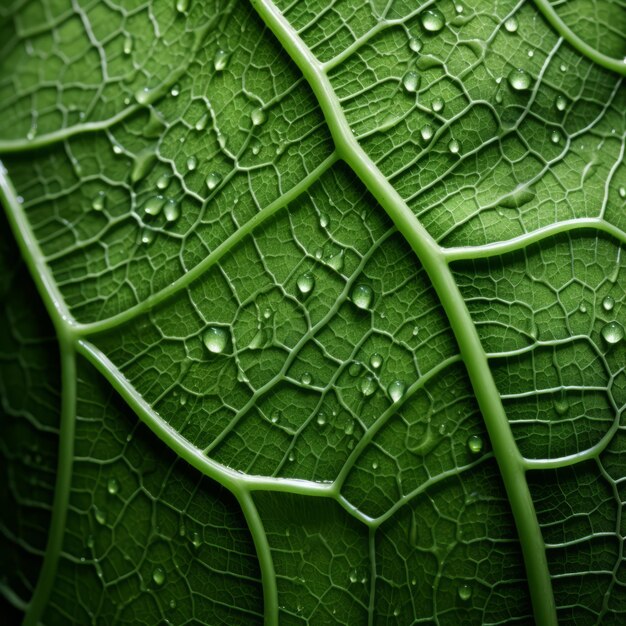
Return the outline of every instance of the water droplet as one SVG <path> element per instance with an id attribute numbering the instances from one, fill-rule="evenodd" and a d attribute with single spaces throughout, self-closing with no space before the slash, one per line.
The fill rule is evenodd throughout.
<path id="1" fill-rule="evenodd" d="M 309 273 L 305 273 L 297 278 L 297 287 L 301 294 L 305 295 L 310 293 L 313 289 L 315 285 L 315 279 L 313 275 Z"/>
<path id="2" fill-rule="evenodd" d="M 398 607 L 396 607 L 393 612 L 393 616 L 396 617 L 400 616 L 401 612 L 400 608 Z"/>
<path id="3" fill-rule="evenodd" d="M 321 413 L 318 413 L 316 421 L 319 426 L 322 426 L 326 424 L 326 416 L 323 412 L 319 412 Z"/>
<path id="4" fill-rule="evenodd" d="M 160 212 L 165 202 L 163 196 L 158 195 L 151 198 L 145 203 L 144 208 L 144 212 L 148 215 L 153 216 L 157 216 Z"/>
<path id="5" fill-rule="evenodd" d="M 417 326 L 415 326 L 412 331 L 412 335 L 415 336 L 417 336 L 419 333 L 419 327 Z"/>
<path id="6" fill-rule="evenodd" d="M 205 182 L 207 187 L 209 191 L 212 191 L 218 186 L 222 179 L 220 174 L 216 172 L 210 172 L 206 178 Z"/>
<path id="7" fill-rule="evenodd" d="M 388 392 L 390 397 L 393 402 L 397 402 L 403 397 L 405 389 L 405 384 L 399 380 L 394 380 L 388 387 Z"/>
<path id="8" fill-rule="evenodd" d="M 86 544 L 89 549 L 91 549 L 94 547 L 95 543 L 95 541 L 93 535 L 89 534 L 87 538 Z"/>
<path id="9" fill-rule="evenodd" d="M 616 344 L 622 340 L 624 335 L 624 330 L 622 326 L 617 322 L 610 322 L 603 327 L 601 332 L 603 337 L 607 343 L 612 344 Z"/>
<path id="10" fill-rule="evenodd" d="M 160 190 L 165 190 L 169 185 L 171 177 L 167 174 L 163 174 L 157 179 L 156 183 L 156 187 Z"/>
<path id="11" fill-rule="evenodd" d="M 107 490 L 109 494 L 113 495 L 118 493 L 119 489 L 119 485 L 118 481 L 114 478 L 110 478 L 107 483 Z"/>
<path id="12" fill-rule="evenodd" d="M 458 587 L 458 595 L 461 600 L 465 602 L 469 600 L 471 598 L 472 594 L 472 587 L 466 584 L 463 584 Z"/>
<path id="13" fill-rule="evenodd" d="M 439 434 L 443 436 L 447 431 L 447 427 L 445 423 L 443 423 L 439 425 L 438 430 Z"/>
<path id="14" fill-rule="evenodd" d="M 176 85 L 173 85 L 170 91 L 170 93 L 173 97 L 177 97 L 180 93 L 180 87 L 178 84 L 174 84 Z"/>
<path id="15" fill-rule="evenodd" d="M 361 371 L 363 366 L 362 363 L 361 363 L 357 361 L 353 361 L 355 362 L 351 363 L 348 369 L 348 372 L 350 376 L 355 377 L 359 375 Z"/>
<path id="16" fill-rule="evenodd" d="M 143 105 L 148 104 L 151 96 L 151 92 L 149 88 L 145 87 L 136 91 L 134 95 L 135 99 L 138 104 Z"/>
<path id="17" fill-rule="evenodd" d="M 377 470 L 379 465 L 377 461 L 373 461 L 371 465 L 372 469 Z"/>
<path id="18" fill-rule="evenodd" d="M 179 218 L 180 214 L 180 209 L 179 204 L 176 200 L 172 199 L 168 199 L 165 204 L 164 209 L 164 214 L 166 221 L 171 223 L 175 221 Z"/>
<path id="19" fill-rule="evenodd" d="M 421 51 L 422 47 L 423 44 L 422 44 L 421 40 L 416 37 L 410 37 L 408 41 L 408 43 L 410 50 L 417 53 Z"/>
<path id="20" fill-rule="evenodd" d="M 191 540 L 192 544 L 196 549 L 200 547 L 202 543 L 201 537 L 200 536 L 198 532 L 193 532 L 191 535 Z"/>
<path id="21" fill-rule="evenodd" d="M 511 71 L 508 76 L 508 81 L 511 88 L 517 91 L 525 90 L 529 88 L 531 81 L 530 76 L 524 69 L 518 68 Z"/>
<path id="22" fill-rule="evenodd" d="M 507 31 L 507 32 L 512 33 L 516 32 L 518 28 L 518 23 L 517 19 L 513 16 L 511 16 L 504 22 L 504 26 Z"/>
<path id="23" fill-rule="evenodd" d="M 265 111 L 261 108 L 257 108 L 252 111 L 250 116 L 253 126 L 260 126 L 266 121 L 267 117 Z"/>
<path id="24" fill-rule="evenodd" d="M 193 171 L 196 169 L 197 165 L 197 159 L 195 156 L 191 156 L 187 159 L 186 164 L 188 171 Z"/>
<path id="25" fill-rule="evenodd" d="M 344 433 L 349 436 L 351 436 L 354 432 L 354 420 L 350 419 L 346 424 L 344 428 Z"/>
<path id="26" fill-rule="evenodd" d="M 190 0 L 176 0 L 176 10 L 180 13 L 187 13 L 187 12 L 189 8 Z"/>
<path id="27" fill-rule="evenodd" d="M 610 296 L 606 296 L 602 301 L 602 305 L 605 311 L 610 311 L 614 308 L 615 302 L 614 298 Z"/>
<path id="28" fill-rule="evenodd" d="M 223 71 L 226 67 L 228 59 L 228 55 L 225 51 L 220 49 L 216 53 L 214 57 L 214 67 L 217 72 Z"/>
<path id="29" fill-rule="evenodd" d="M 422 128 L 420 132 L 423 140 L 425 141 L 429 141 L 432 137 L 434 133 L 433 128 L 432 126 L 427 124 L 423 127 Z"/>
<path id="30" fill-rule="evenodd" d="M 280 413 L 278 410 L 274 410 L 276 411 L 273 411 L 270 417 L 270 421 L 275 424 L 278 423 L 278 422 L 280 418 Z"/>
<path id="31" fill-rule="evenodd" d="M 587 312 L 587 307 L 585 303 L 581 303 L 579 307 L 579 311 L 584 314 L 585 313 Z"/>
<path id="32" fill-rule="evenodd" d="M 349 575 L 349 579 L 351 583 L 356 583 L 358 580 L 358 575 L 356 570 L 352 570 Z"/>
<path id="33" fill-rule="evenodd" d="M 558 111 L 562 111 L 566 108 L 567 102 L 566 98 L 564 96 L 560 95 L 556 97 L 555 102 L 555 106 Z"/>
<path id="34" fill-rule="evenodd" d="M 103 510 L 96 507 L 94 509 L 94 515 L 97 523 L 101 525 L 107 524 L 106 523 L 107 519 L 106 512 Z"/>
<path id="35" fill-rule="evenodd" d="M 270 318 L 272 314 L 272 312 L 270 308 L 265 308 L 263 312 L 263 316 L 266 320 Z"/>
<path id="36" fill-rule="evenodd" d="M 453 139 L 449 142 L 448 146 L 448 150 L 453 154 L 458 154 L 460 150 L 460 146 L 459 142 L 455 139 Z"/>
<path id="37" fill-rule="evenodd" d="M 218 327 L 210 327 L 204 332 L 203 341 L 206 347 L 211 353 L 215 353 L 217 354 L 222 353 L 225 348 L 228 341 L 228 333 L 225 329 Z"/>
<path id="38" fill-rule="evenodd" d="M 373 290 L 367 285 L 362 284 L 358 284 L 352 289 L 351 296 L 352 302 L 360 309 L 365 310 L 369 309 L 372 303 L 373 299 Z"/>
<path id="39" fill-rule="evenodd" d="M 310 372 L 304 372 L 301 376 L 301 380 L 302 384 L 309 385 L 312 383 L 312 376 Z"/>
<path id="40" fill-rule="evenodd" d="M 174 598 L 169 601 L 169 605 L 171 609 L 175 609 L 177 605 L 177 604 Z"/>
<path id="41" fill-rule="evenodd" d="M 329 218 L 327 214 L 322 213 L 319 219 L 319 223 L 322 228 L 326 228 L 328 227 L 330 222 Z"/>
<path id="42" fill-rule="evenodd" d="M 152 577 L 153 580 L 156 585 L 161 586 L 164 584 L 166 578 L 165 573 L 163 569 L 159 567 L 157 567 L 153 570 Z"/>
<path id="43" fill-rule="evenodd" d="M 290 451 L 288 454 L 288 459 L 290 462 L 294 462 L 296 457 L 294 451 Z"/>
<path id="44" fill-rule="evenodd" d="M 564 63 L 561 63 L 559 67 L 560 71 L 564 73 L 565 72 L 568 70 L 568 66 Z"/>
<path id="45" fill-rule="evenodd" d="M 406 74 L 403 79 L 403 85 L 406 91 L 410 93 L 414 93 L 417 89 L 419 84 L 419 77 L 417 73 L 411 71 Z"/>
<path id="46" fill-rule="evenodd" d="M 568 412 L 569 408 L 569 404 L 566 398 L 563 397 L 554 401 L 554 408 L 557 414 L 562 416 Z"/>
<path id="47" fill-rule="evenodd" d="M 374 352 L 371 356 L 370 360 L 370 364 L 373 369 L 377 369 L 380 368 L 383 362 L 383 357 L 379 354 Z"/>
<path id="48" fill-rule="evenodd" d="M 157 158 L 155 150 L 152 146 L 143 150 L 136 155 L 131 173 L 131 182 L 136 183 L 145 177 L 152 168 Z"/>
<path id="49" fill-rule="evenodd" d="M 442 111 L 443 110 L 445 105 L 445 101 L 440 97 L 436 97 L 431 103 L 431 107 L 433 112 L 437 113 Z"/>
<path id="50" fill-rule="evenodd" d="M 208 113 L 204 113 L 196 122 L 194 127 L 197 131 L 201 131 L 205 129 L 208 123 L 209 119 L 209 115 Z"/>
<path id="51" fill-rule="evenodd" d="M 154 231 L 150 230 L 152 229 L 145 228 L 142 232 L 141 237 L 141 243 L 145 245 L 148 245 L 152 243 L 154 239 L 155 235 Z"/>
<path id="52" fill-rule="evenodd" d="M 559 132 L 555 130 L 551 133 L 551 139 L 552 143 L 557 144 L 561 141 L 561 136 Z"/>
<path id="53" fill-rule="evenodd" d="M 326 261 L 328 266 L 336 271 L 341 272 L 344 266 L 344 251 L 342 250 L 337 253 L 331 255 Z"/>
<path id="54" fill-rule="evenodd" d="M 373 378 L 368 376 L 364 378 L 360 381 L 360 390 L 362 394 L 366 397 L 371 396 L 376 390 L 376 383 Z"/>
<path id="55" fill-rule="evenodd" d="M 439 32 L 445 25 L 445 19 L 443 14 L 437 9 L 427 9 L 420 14 L 421 22 L 425 30 L 429 32 Z"/>
<path id="56" fill-rule="evenodd" d="M 470 452 L 474 454 L 478 454 L 482 451 L 483 447 L 483 441 L 481 437 L 477 435 L 473 435 L 468 438 L 467 443 L 468 448 Z"/>
<path id="57" fill-rule="evenodd" d="M 626 198 L 626 187 L 622 186 L 618 189 L 619 196 L 622 198 Z"/>
<path id="58" fill-rule="evenodd" d="M 123 53 L 126 55 L 130 55 L 133 49 L 133 40 L 131 35 L 127 34 L 124 39 L 123 46 Z"/>
<path id="59" fill-rule="evenodd" d="M 94 198 L 92 202 L 92 208 L 97 211 L 101 211 L 105 208 L 106 196 L 104 191 L 99 191 Z"/>

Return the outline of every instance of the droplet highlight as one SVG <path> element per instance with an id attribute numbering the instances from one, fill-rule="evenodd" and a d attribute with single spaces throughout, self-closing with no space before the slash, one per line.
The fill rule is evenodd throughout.
<path id="1" fill-rule="evenodd" d="M 367 285 L 359 284 L 353 288 L 351 295 L 352 302 L 360 309 L 365 310 L 369 309 L 371 307 L 373 300 L 373 289 Z"/>
<path id="2" fill-rule="evenodd" d="M 421 23 L 425 30 L 429 32 L 438 32 L 442 30 L 445 25 L 445 16 L 437 9 L 427 9 L 420 14 Z"/>
<path id="3" fill-rule="evenodd" d="M 203 336 L 203 342 L 207 349 L 212 353 L 218 354 L 223 352 L 227 344 L 228 338 L 228 334 L 226 330 L 220 327 L 210 327 L 205 332 Z"/>

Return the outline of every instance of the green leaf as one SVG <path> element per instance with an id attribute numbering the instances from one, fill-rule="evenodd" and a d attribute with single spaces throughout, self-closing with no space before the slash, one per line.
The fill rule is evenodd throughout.
<path id="1" fill-rule="evenodd" d="M 5 614 L 26 624 L 451 624 L 620 624 L 626 611 L 622 509 L 625 462 L 626 350 L 626 164 L 626 42 L 623 6 L 603 0 L 522 3 L 436 2 L 135 0 L 126 3 L 12 0 L 0 9 L 0 195 L 9 222 L 1 224 L 0 422 L 3 486 L 0 492 L 0 586 Z"/>

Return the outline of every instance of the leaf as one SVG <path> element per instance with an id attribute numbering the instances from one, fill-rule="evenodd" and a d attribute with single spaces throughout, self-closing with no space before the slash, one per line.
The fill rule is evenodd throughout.
<path id="1" fill-rule="evenodd" d="M 12 2 L 0 9 L 0 194 L 9 222 L 2 225 L 0 359 L 2 487 L 1 582 L 4 613 L 27 624 L 205 623 L 210 624 L 619 624 L 626 610 L 622 555 L 623 411 L 626 401 L 625 282 L 626 112 L 624 15 L 604 0 L 563 3 L 324 2 L 157 0 L 126 3 Z"/>

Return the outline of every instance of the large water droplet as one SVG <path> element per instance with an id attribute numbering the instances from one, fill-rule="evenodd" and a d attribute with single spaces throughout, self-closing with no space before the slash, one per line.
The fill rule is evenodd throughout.
<path id="1" fill-rule="evenodd" d="M 210 352 L 218 354 L 224 350 L 228 341 L 228 333 L 224 328 L 218 327 L 210 327 L 204 332 L 203 341 L 206 347 Z"/>
<path id="2" fill-rule="evenodd" d="M 190 0 L 176 0 L 176 9 L 179 13 L 183 13 L 183 14 L 188 12 L 190 3 Z"/>
<path id="3" fill-rule="evenodd" d="M 351 296 L 352 302 L 359 308 L 365 310 L 370 309 L 373 299 L 373 289 L 367 285 L 359 284 L 352 289 Z"/>
<path id="4" fill-rule="evenodd" d="M 166 577 L 165 573 L 163 569 L 159 567 L 157 567 L 153 570 L 152 577 L 153 580 L 156 585 L 161 586 L 164 584 Z"/>
<path id="5" fill-rule="evenodd" d="M 302 384 L 309 385 L 312 383 L 312 376 L 310 372 L 304 372 L 301 376 L 301 380 Z"/>
<path id="6" fill-rule="evenodd" d="M 617 322 L 609 322 L 603 327 L 601 332 L 603 337 L 607 343 L 612 344 L 616 344 L 622 340 L 624 335 L 624 330 L 622 326 Z"/>
<path id="7" fill-rule="evenodd" d="M 461 600 L 465 602 L 470 600 L 472 593 L 472 589 L 470 585 L 465 584 L 458 586 L 458 595 Z"/>
<path id="8" fill-rule="evenodd" d="M 216 172 L 210 172 L 206 178 L 205 182 L 207 187 L 209 191 L 212 191 L 218 186 L 222 179 L 220 174 Z"/>
<path id="9" fill-rule="evenodd" d="M 145 87 L 140 89 L 135 92 L 134 97 L 138 104 L 143 105 L 148 104 L 150 100 L 152 94 L 149 88 Z"/>
<path id="10" fill-rule="evenodd" d="M 145 203 L 144 207 L 144 211 L 147 215 L 154 216 L 159 214 L 165 202 L 165 200 L 163 196 L 158 195 L 151 198 Z"/>
<path id="11" fill-rule="evenodd" d="M 160 190 L 164 190 L 169 186 L 171 178 L 170 175 L 164 173 L 157 179 L 156 184 L 157 188 Z"/>
<path id="12" fill-rule="evenodd" d="M 433 128 L 431 125 L 428 124 L 423 127 L 422 128 L 420 132 L 423 140 L 425 141 L 429 141 L 432 137 L 434 133 Z"/>
<path id="13" fill-rule="evenodd" d="M 460 146 L 459 142 L 455 139 L 453 139 L 449 142 L 448 146 L 448 150 L 453 154 L 458 154 L 460 150 Z"/>
<path id="14" fill-rule="evenodd" d="M 309 273 L 305 273 L 297 278 L 297 287 L 301 294 L 305 295 L 310 293 L 313 289 L 315 285 L 315 279 L 313 275 Z"/>
<path id="15" fill-rule="evenodd" d="M 518 23 L 517 19 L 513 16 L 511 16 L 504 22 L 504 26 L 507 31 L 507 32 L 512 33 L 516 32 L 518 28 Z"/>
<path id="16" fill-rule="evenodd" d="M 421 22 L 425 30 L 429 32 L 439 32 L 445 25 L 445 19 L 443 14 L 437 9 L 425 9 L 420 15 Z"/>
<path id="17" fill-rule="evenodd" d="M 363 395 L 367 397 L 372 395 L 376 390 L 376 383 L 373 378 L 368 376 L 364 378 L 360 381 L 360 390 Z"/>
<path id="18" fill-rule="evenodd" d="M 511 71 L 508 76 L 508 80 L 509 84 L 514 90 L 519 91 L 528 89 L 530 87 L 531 79 L 529 74 L 525 70 L 518 68 Z"/>
<path id="19" fill-rule="evenodd" d="M 353 361 L 355 362 L 351 363 L 348 369 L 348 372 L 350 376 L 355 377 L 359 375 L 363 367 L 363 364 L 358 361 Z"/>
<path id="20" fill-rule="evenodd" d="M 602 301 L 602 305 L 605 311 L 610 311 L 614 308 L 615 302 L 614 298 L 610 296 L 606 296 Z"/>
<path id="21" fill-rule="evenodd" d="M 214 57 L 214 66 L 215 70 L 219 72 L 224 70 L 226 67 L 228 59 L 228 55 L 225 51 L 220 49 L 216 53 Z"/>
<path id="22" fill-rule="evenodd" d="M 344 251 L 342 250 L 338 252 L 329 256 L 326 262 L 328 266 L 336 271 L 341 272 L 344 266 Z"/>
<path id="23" fill-rule="evenodd" d="M 481 437 L 477 435 L 472 435 L 467 439 L 467 444 L 469 451 L 473 454 L 478 454 L 482 451 L 483 447 L 483 441 Z"/>
<path id="24" fill-rule="evenodd" d="M 253 126 L 260 126 L 266 121 L 267 117 L 265 111 L 261 108 L 257 108 L 252 111 L 250 116 Z"/>
<path id="25" fill-rule="evenodd" d="M 405 390 L 405 384 L 399 380 L 394 380 L 388 387 L 388 392 L 390 397 L 393 402 L 397 402 L 403 397 Z"/>
<path id="26" fill-rule="evenodd" d="M 177 220 L 180 215 L 180 209 L 179 204 L 176 200 L 172 199 L 168 199 L 165 204 L 164 209 L 164 215 L 167 222 L 173 222 Z"/>
<path id="27" fill-rule="evenodd" d="M 197 165 L 197 159 L 195 156 L 191 156 L 187 159 L 186 164 L 188 171 L 193 171 L 196 169 Z"/>
<path id="28" fill-rule="evenodd" d="M 114 478 L 110 478 L 107 482 L 107 490 L 109 494 L 113 495 L 118 493 L 119 489 L 119 485 L 118 481 Z"/>
<path id="29" fill-rule="evenodd" d="M 419 84 L 419 77 L 416 72 L 410 71 L 404 76 L 403 81 L 403 85 L 406 91 L 410 93 L 414 93 L 417 89 Z"/>
<path id="30" fill-rule="evenodd" d="M 92 208 L 97 211 L 102 211 L 105 207 L 106 200 L 106 196 L 104 191 L 99 191 L 94 198 L 92 202 Z"/>
<path id="31" fill-rule="evenodd" d="M 437 113 L 442 111 L 443 110 L 445 105 L 445 101 L 440 97 L 436 97 L 431 103 L 431 107 L 433 112 Z"/>
<path id="32" fill-rule="evenodd" d="M 383 357 L 379 354 L 374 352 L 371 356 L 370 360 L 370 364 L 373 369 L 377 369 L 380 368 L 383 362 Z"/>

